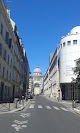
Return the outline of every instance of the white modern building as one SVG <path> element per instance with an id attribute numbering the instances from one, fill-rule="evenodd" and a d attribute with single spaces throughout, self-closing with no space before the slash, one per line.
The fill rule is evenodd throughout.
<path id="1" fill-rule="evenodd" d="M 51 97 L 50 96 L 52 97 L 50 98 L 57 99 L 59 97 L 60 99 L 69 100 L 74 100 L 72 99 L 77 100 L 75 99 L 80 100 L 80 89 L 78 85 L 75 86 L 74 82 L 73 84 L 72 82 L 72 78 L 74 78 L 75 79 L 76 77 L 73 72 L 73 67 L 74 69 L 76 62 L 75 64 L 75 60 L 80 58 L 80 26 L 77 26 L 72 29 L 68 35 L 62 37 L 59 44 L 58 44 L 56 49 L 52 57 L 52 54 L 51 57 L 50 61 L 49 66 L 44 76 L 44 92 L 45 96 Z M 51 79 L 51 83 L 50 81 L 49 79 Z"/>
<path id="2" fill-rule="evenodd" d="M 68 35 L 62 37 L 60 41 L 59 48 L 60 48 L 60 52 L 58 56 L 59 62 L 59 66 L 60 78 L 59 76 L 60 81 L 60 85 L 62 93 L 62 99 L 74 99 L 74 92 L 75 94 L 75 99 L 79 99 L 80 97 L 80 90 L 77 88 L 75 88 L 75 93 L 71 83 L 72 82 L 72 78 L 75 78 L 75 75 L 73 74 L 73 70 L 72 70 L 75 66 L 75 60 L 79 58 L 80 58 L 80 26 L 76 26 L 78 27 L 74 27 L 70 32 L 69 34 L 68 32 Z"/>

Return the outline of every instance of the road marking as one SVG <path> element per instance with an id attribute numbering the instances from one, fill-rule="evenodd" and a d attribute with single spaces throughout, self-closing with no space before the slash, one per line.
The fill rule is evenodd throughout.
<path id="1" fill-rule="evenodd" d="M 29 122 L 27 121 L 29 120 L 24 121 L 20 121 L 16 120 L 13 122 L 17 124 L 13 124 L 12 127 L 15 128 L 16 131 L 18 131 L 22 129 L 27 127 L 27 125 L 23 125 Z"/>
<path id="2" fill-rule="evenodd" d="M 59 110 L 60 110 L 58 107 L 54 106 L 53 107 L 54 109 Z"/>
<path id="3" fill-rule="evenodd" d="M 28 123 L 28 120 L 24 121 L 20 121 L 16 120 L 14 122 L 20 125 L 21 124 Z"/>
<path id="4" fill-rule="evenodd" d="M 42 108 L 42 106 L 40 105 L 38 105 L 38 108 Z"/>
<path id="5" fill-rule="evenodd" d="M 62 110 L 67 111 L 68 111 L 68 110 L 62 107 L 61 108 Z"/>
<path id="6" fill-rule="evenodd" d="M 31 104 L 29 108 L 34 108 L 34 104 Z"/>
<path id="7" fill-rule="evenodd" d="M 12 127 L 16 127 L 17 125 L 18 124 L 13 124 Z"/>
<path id="8" fill-rule="evenodd" d="M 27 127 L 27 125 L 22 125 L 22 129 L 23 128 Z"/>
<path id="9" fill-rule="evenodd" d="M 18 131 L 23 128 L 19 125 L 14 127 L 16 130 L 17 131 Z"/>
<path id="10" fill-rule="evenodd" d="M 31 101 L 31 103 L 35 103 L 35 101 Z"/>
<path id="11" fill-rule="evenodd" d="M 46 106 L 47 109 L 51 109 L 50 106 Z"/>
<path id="12" fill-rule="evenodd" d="M 30 113 L 21 113 L 20 116 L 24 118 L 28 117 L 32 114 Z"/>

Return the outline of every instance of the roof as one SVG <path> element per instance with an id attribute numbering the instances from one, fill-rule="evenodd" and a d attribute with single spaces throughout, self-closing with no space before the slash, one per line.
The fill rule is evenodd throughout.
<path id="1" fill-rule="evenodd" d="M 41 70 L 40 69 L 38 64 L 37 66 L 34 70 L 33 73 L 38 73 L 42 74 Z"/>

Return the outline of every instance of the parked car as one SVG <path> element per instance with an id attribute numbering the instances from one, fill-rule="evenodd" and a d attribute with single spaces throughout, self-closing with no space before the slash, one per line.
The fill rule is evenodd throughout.
<path id="1" fill-rule="evenodd" d="M 28 93 L 27 97 L 29 98 L 27 99 L 32 99 L 33 97 L 34 96 L 30 93 Z"/>

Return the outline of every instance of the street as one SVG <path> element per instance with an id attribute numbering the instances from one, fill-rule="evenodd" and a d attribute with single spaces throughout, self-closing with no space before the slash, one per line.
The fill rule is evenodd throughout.
<path id="1" fill-rule="evenodd" d="M 60 103 L 50 101 L 41 96 L 35 96 L 31 101 L 29 105 L 22 111 L 20 111 L 16 113 L 0 114 L 0 133 L 17 133 L 15 132 L 24 133 L 79 133 L 80 131 L 80 116 L 74 113 L 69 111 L 64 105 L 58 104 Z"/>

